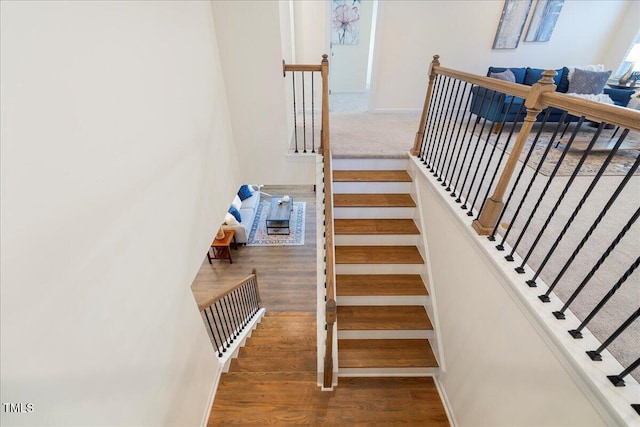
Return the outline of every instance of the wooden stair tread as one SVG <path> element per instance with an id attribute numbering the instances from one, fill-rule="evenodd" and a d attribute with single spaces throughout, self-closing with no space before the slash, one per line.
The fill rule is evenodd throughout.
<path id="1" fill-rule="evenodd" d="M 334 207 L 415 207 L 416 205 L 410 194 L 395 193 L 359 194 L 342 193 L 340 194 L 334 194 L 333 199 L 334 203 Z"/>
<path id="2" fill-rule="evenodd" d="M 422 264 L 424 261 L 416 246 L 335 246 L 335 260 L 336 264 Z"/>
<path id="3" fill-rule="evenodd" d="M 420 233 L 413 219 L 334 219 L 334 234 L 418 234 Z"/>
<path id="4" fill-rule="evenodd" d="M 337 322 L 338 330 L 432 330 L 433 328 L 429 318 L 423 306 L 419 305 L 406 305 L 398 306 L 394 305 L 378 306 L 347 306 L 337 306 Z"/>
<path id="5" fill-rule="evenodd" d="M 407 295 L 428 295 L 428 292 L 420 275 L 416 274 L 388 274 L 378 275 L 374 274 L 370 275 L 364 274 L 340 274 L 336 276 L 336 291 L 338 296 L 384 296 Z"/>
<path id="6" fill-rule="evenodd" d="M 333 181 L 336 182 L 412 182 L 412 177 L 408 174 L 406 170 L 333 170 Z"/>
<path id="7" fill-rule="evenodd" d="M 406 368 L 415 367 L 419 368 L 438 367 L 438 365 L 428 340 L 424 339 L 340 339 L 338 343 L 339 361 L 339 368 Z"/>

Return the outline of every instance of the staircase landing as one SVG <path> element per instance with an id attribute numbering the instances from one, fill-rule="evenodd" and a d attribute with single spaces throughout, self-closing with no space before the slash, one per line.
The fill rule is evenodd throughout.
<path id="1" fill-rule="evenodd" d="M 240 352 L 237 361 L 231 364 L 230 372 L 222 374 L 207 426 L 248 425 L 254 424 L 289 425 L 391 425 L 450 426 L 433 379 L 429 377 L 407 378 L 390 377 L 340 378 L 338 387 L 332 392 L 322 392 L 318 386 L 315 369 L 316 333 L 315 313 L 280 313 L 268 312 Z M 312 353 L 314 364 L 309 364 L 309 358 Z"/>

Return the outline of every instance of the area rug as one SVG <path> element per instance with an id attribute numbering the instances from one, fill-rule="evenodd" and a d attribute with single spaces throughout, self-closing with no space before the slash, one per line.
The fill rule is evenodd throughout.
<path id="1" fill-rule="evenodd" d="M 544 153 L 553 135 L 552 129 L 548 130 L 543 129 L 535 145 L 527 166 L 536 169 L 542 160 L 543 162 L 539 172 L 545 176 L 550 176 L 561 157 L 570 138 L 572 130 L 571 126 L 564 136 L 555 139 L 545 158 Z M 631 132 L 605 170 L 604 175 L 624 175 L 628 172 L 640 153 L 640 138 L 637 133 Z M 579 176 L 593 176 L 597 174 L 610 152 L 606 147 L 611 146 L 616 142 L 621 132 L 614 136 L 613 131 L 605 130 L 601 134 L 592 151 L 586 158 L 578 173 Z M 557 171 L 557 176 L 568 176 L 572 174 L 584 155 L 584 151 L 587 147 L 595 133 L 595 129 L 578 132 Z M 539 129 L 534 128 L 528 138 L 519 160 L 524 162 Z M 506 128 L 497 140 L 497 147 L 502 150 L 508 138 L 509 133 Z M 517 136 L 517 130 L 512 137 L 506 152 L 510 153 Z M 487 139 L 491 145 L 496 144 L 497 135 L 492 133 Z M 486 141 L 487 133 L 486 129 L 481 138 Z"/>
<path id="2" fill-rule="evenodd" d="M 264 201 L 259 204 L 256 213 L 256 217 L 253 222 L 252 228 L 248 237 L 247 246 L 274 246 L 297 245 L 304 245 L 306 202 L 294 202 L 290 220 L 290 234 L 267 234 L 266 223 L 266 218 L 268 214 L 270 202 Z"/>

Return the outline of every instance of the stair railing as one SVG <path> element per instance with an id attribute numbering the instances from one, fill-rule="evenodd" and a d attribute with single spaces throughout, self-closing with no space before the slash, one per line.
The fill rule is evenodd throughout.
<path id="1" fill-rule="evenodd" d="M 323 360 L 322 382 L 323 388 L 327 390 L 333 387 L 334 352 L 336 312 L 335 291 L 335 249 L 334 245 L 332 175 L 329 121 L 329 88 L 328 81 L 329 69 L 328 56 L 324 54 L 320 65 L 286 64 L 283 60 L 283 74 L 285 78 L 291 72 L 292 89 L 293 119 L 294 128 L 292 148 L 294 152 L 315 153 L 322 155 L 322 180 L 324 223 L 324 245 L 325 283 L 324 328 L 326 332 L 323 345 L 325 349 Z M 321 100 L 321 128 L 319 134 L 320 143 L 316 149 L 315 108 L 316 96 L 314 74 L 319 71 L 322 85 Z M 305 81 L 305 73 L 311 74 Z M 296 81 L 296 73 L 300 74 Z M 310 121 L 310 128 L 306 127 Z M 307 106 L 312 107 L 308 111 Z"/>
<path id="2" fill-rule="evenodd" d="M 256 270 L 253 269 L 252 274 L 221 294 L 212 296 L 198 305 L 217 355 L 220 359 L 228 352 L 233 350 L 234 344 L 242 335 L 251 322 L 261 310 L 261 303 Z"/>
<path id="3" fill-rule="evenodd" d="M 442 67 L 436 54 L 431 64 L 424 108 L 411 152 L 469 217 L 475 217 L 471 225 L 477 233 L 498 242 L 496 251 L 507 252 L 505 260 L 518 263 L 514 270 L 523 276 L 530 271 L 531 276 L 522 282 L 526 287 L 544 289 L 539 296 L 540 310 L 554 299 L 564 305 L 551 313 L 561 323 L 570 307 L 575 307 L 578 295 L 582 298 L 581 311 L 587 313 L 577 327 L 567 330 L 572 338 L 580 339 L 587 325 L 596 323 L 599 317 L 617 316 L 619 326 L 597 337 L 603 345 L 586 353 L 594 361 L 603 360 L 603 350 L 611 350 L 607 357 L 614 353 L 623 369 L 606 375 L 612 387 L 624 387 L 626 378 L 638 386 L 630 374 L 640 366 L 640 352 L 628 355 L 629 349 L 615 352 L 611 345 L 622 333 L 628 334 L 627 342 L 640 343 L 638 293 L 640 254 L 630 232 L 640 215 L 640 199 L 629 182 L 640 180 L 640 111 L 585 99 L 556 91 L 554 70 L 544 71 L 540 80 L 531 87 Z M 611 303 L 612 297 L 622 289 L 637 296 L 626 299 L 628 306 Z M 572 288 L 571 296 L 560 299 L 554 292 L 558 283 Z M 616 276 L 593 278 L 606 261 Z M 598 259 L 586 266 L 584 256 L 588 251 Z M 600 182 L 612 170 L 619 178 Z M 637 401 L 627 403 L 640 415 L 640 406 Z M 585 307 L 586 299 L 598 301 L 595 305 Z M 600 291 L 592 290 L 595 282 L 601 282 Z M 577 178 L 586 176 L 579 185 L 574 185 Z M 548 262 L 552 258 L 560 263 L 561 267 Z M 560 168 L 565 176 L 558 179 Z"/>

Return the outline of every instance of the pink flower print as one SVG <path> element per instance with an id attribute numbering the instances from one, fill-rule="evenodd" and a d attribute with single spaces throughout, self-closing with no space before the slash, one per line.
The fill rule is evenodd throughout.
<path id="1" fill-rule="evenodd" d="M 358 7 L 352 7 L 350 9 L 346 3 L 335 8 L 335 13 L 333 21 L 333 26 L 337 33 L 339 38 L 339 44 L 344 44 L 345 40 L 346 34 L 353 32 L 353 26 L 351 25 L 359 20 Z"/>

